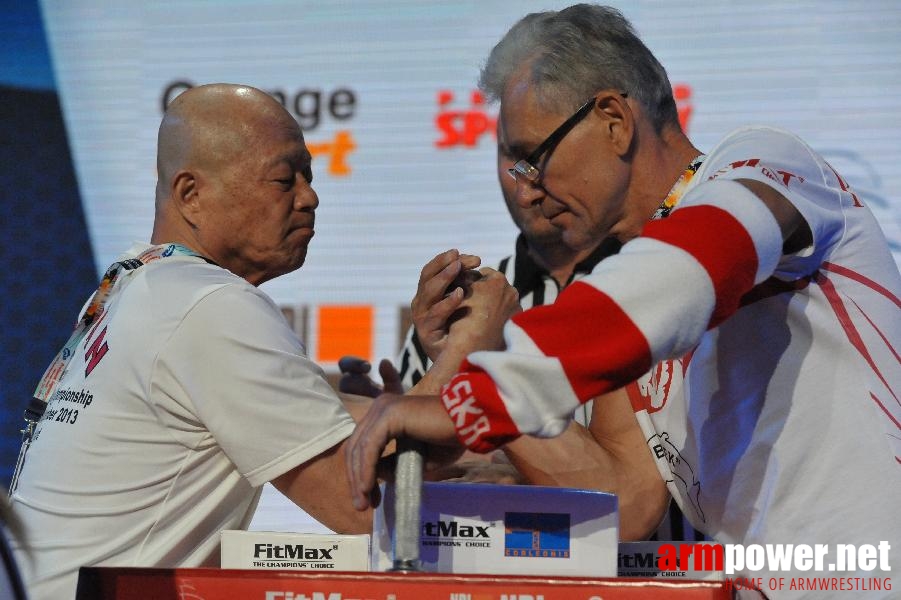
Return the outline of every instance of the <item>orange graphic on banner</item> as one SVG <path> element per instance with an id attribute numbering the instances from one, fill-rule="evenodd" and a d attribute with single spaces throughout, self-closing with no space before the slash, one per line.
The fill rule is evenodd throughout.
<path id="1" fill-rule="evenodd" d="M 307 146 L 310 153 L 314 158 L 324 156 L 328 158 L 328 174 L 336 176 L 346 176 L 351 174 L 351 168 L 346 160 L 349 153 L 353 152 L 357 147 L 351 132 L 346 130 L 341 130 L 336 133 L 331 141 L 324 141 L 316 142 L 308 141 Z"/>
<path id="2" fill-rule="evenodd" d="M 318 341 L 317 362 L 336 362 L 344 355 L 353 355 L 372 361 L 374 308 L 370 305 L 323 305 L 318 307 Z"/>

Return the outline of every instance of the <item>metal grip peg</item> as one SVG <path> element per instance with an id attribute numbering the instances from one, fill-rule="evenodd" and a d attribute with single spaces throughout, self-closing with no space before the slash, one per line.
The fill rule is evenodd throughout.
<path id="1" fill-rule="evenodd" d="M 395 476 L 395 531 L 393 571 L 406 572 L 422 570 L 419 560 L 423 466 L 423 443 L 408 439 L 398 439 L 397 444 L 397 462 Z"/>

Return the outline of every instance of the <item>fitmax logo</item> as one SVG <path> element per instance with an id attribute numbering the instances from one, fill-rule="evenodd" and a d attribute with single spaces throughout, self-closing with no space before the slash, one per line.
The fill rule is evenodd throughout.
<path id="1" fill-rule="evenodd" d="M 657 557 L 654 552 L 645 553 L 618 554 L 618 568 L 634 568 L 655 569 L 657 566 Z"/>
<path id="2" fill-rule="evenodd" d="M 279 559 L 329 560 L 333 560 L 332 554 L 333 548 L 329 549 L 323 548 L 310 548 L 303 545 L 296 545 L 290 544 L 278 545 L 258 543 L 254 545 L 254 558 Z"/>
<path id="3" fill-rule="evenodd" d="M 456 521 L 447 521 L 439 520 L 435 522 L 427 522 L 423 524 L 423 534 L 428 537 L 472 538 L 489 538 L 488 526 L 459 525 Z"/>

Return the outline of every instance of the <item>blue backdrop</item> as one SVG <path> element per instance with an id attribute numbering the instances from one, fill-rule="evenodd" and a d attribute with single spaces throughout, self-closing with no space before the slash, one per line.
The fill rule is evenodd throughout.
<path id="1" fill-rule="evenodd" d="M 0 0 L 0 114 L 0 204 L 4 208 L 0 222 L 0 288 L 3 298 L 0 304 L 0 420 L 0 484 L 8 486 L 19 445 L 23 409 L 46 366 L 68 337 L 79 308 L 96 285 L 96 272 L 74 171 L 37 0 Z"/>

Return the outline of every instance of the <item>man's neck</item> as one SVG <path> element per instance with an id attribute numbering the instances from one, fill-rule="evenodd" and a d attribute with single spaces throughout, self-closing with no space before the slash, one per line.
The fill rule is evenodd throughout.
<path id="1" fill-rule="evenodd" d="M 624 242 L 638 235 L 645 224 L 652 216 L 693 159 L 702 154 L 681 131 L 671 129 L 661 134 L 636 162 L 630 192 L 632 196 L 629 202 L 632 206 L 630 221 L 623 223 L 616 235 Z"/>
<path id="2" fill-rule="evenodd" d="M 650 181 L 657 206 L 652 207 L 648 217 L 652 214 L 684 173 L 688 165 L 697 157 L 702 154 L 681 131 L 670 130 L 665 131 L 660 138 L 660 143 L 657 148 L 657 155 L 655 163 L 664 167 L 656 171 L 660 177 Z M 655 173 L 656 170 L 649 169 L 648 173 Z"/>
<path id="3" fill-rule="evenodd" d="M 163 219 L 158 216 L 155 220 L 150 240 L 150 244 L 157 245 L 171 243 L 179 244 L 190 249 L 195 252 L 212 260 L 215 260 L 200 243 L 198 239 L 183 228 L 178 226 L 173 226 Z"/>
<path id="4" fill-rule="evenodd" d="M 527 239 L 529 256 L 555 279 L 561 288 L 567 285 L 577 265 L 588 257 L 595 250 L 596 246 L 579 251 L 575 251 L 567 247 L 559 240 L 553 241 L 531 240 Z"/>

